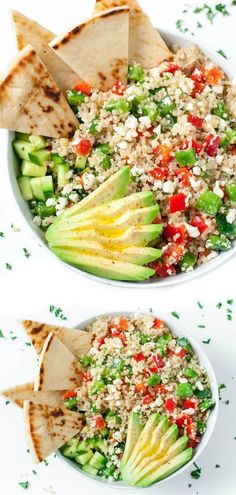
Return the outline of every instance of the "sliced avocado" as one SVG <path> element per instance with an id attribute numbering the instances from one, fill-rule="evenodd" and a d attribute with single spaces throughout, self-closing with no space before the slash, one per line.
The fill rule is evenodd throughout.
<path id="1" fill-rule="evenodd" d="M 127 434 L 125 448 L 121 463 L 121 470 L 125 465 L 129 459 L 131 454 L 140 435 L 143 428 L 143 426 L 141 422 L 139 414 L 134 412 L 131 412 L 129 418 Z"/>
<path id="2" fill-rule="evenodd" d="M 161 257 L 162 251 L 159 249 L 148 247 L 131 246 L 123 249 L 119 249 L 112 250 L 105 247 L 102 244 L 95 241 L 91 242 L 87 240 L 77 240 L 76 248 L 64 247 L 63 245 L 62 249 L 66 251 L 70 254 L 79 259 L 80 254 L 99 256 L 114 260 L 119 261 L 130 263 L 138 265 L 144 265 L 149 263 Z"/>
<path id="3" fill-rule="evenodd" d="M 142 431 L 136 443 L 130 456 L 128 461 L 125 466 L 125 471 L 129 471 L 130 466 L 132 466 L 135 462 L 136 458 L 139 454 L 139 453 L 144 451 L 148 444 L 156 426 L 159 422 L 161 418 L 160 414 L 154 413 L 152 414 L 151 414 Z"/>
<path id="4" fill-rule="evenodd" d="M 130 176 L 130 168 L 127 166 L 122 168 L 113 175 L 94 191 L 81 201 L 73 207 L 69 209 L 62 213 L 63 217 L 69 216 L 86 211 L 99 205 L 105 204 L 110 202 L 116 199 L 123 197 L 127 192 Z"/>
<path id="5" fill-rule="evenodd" d="M 79 232 L 75 231 L 71 231 L 70 233 L 62 231 L 59 229 L 49 227 L 46 234 L 47 241 L 53 246 L 67 246 L 76 248 L 77 246 L 78 240 L 85 240 L 93 242 L 95 241 L 100 243 L 109 249 L 123 248 L 131 246 L 145 246 L 152 241 L 158 238 L 162 231 L 162 224 L 152 224 L 149 225 L 129 227 L 125 232 L 120 235 L 110 237 L 107 235 L 96 232 L 94 229 Z"/>
<path id="6" fill-rule="evenodd" d="M 151 473 L 137 482 L 135 486 L 143 488 L 151 485 L 156 482 L 158 482 L 169 476 L 175 472 L 179 469 L 185 464 L 191 460 L 193 453 L 193 448 L 188 448 L 179 454 L 172 458 L 172 459 L 156 469 Z"/>
<path id="7" fill-rule="evenodd" d="M 50 247 L 55 254 L 62 260 L 87 272 L 100 277 L 116 280 L 131 281 L 142 281 L 147 279 L 154 275 L 155 270 L 148 268 L 129 263 L 115 261 L 115 260 L 108 259 L 98 256 L 92 256 L 80 254 L 76 257 L 71 249 L 71 251 L 50 245 Z"/>

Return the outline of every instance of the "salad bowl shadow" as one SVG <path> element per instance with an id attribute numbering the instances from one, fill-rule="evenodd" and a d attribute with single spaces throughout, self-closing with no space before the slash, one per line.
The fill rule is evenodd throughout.
<path id="1" fill-rule="evenodd" d="M 31 233 L 37 240 L 47 251 L 55 259 L 60 263 L 77 273 L 84 276 L 92 281 L 99 282 L 109 285 L 132 288 L 158 288 L 169 287 L 186 282 L 190 281 L 202 275 L 207 275 L 207 273 L 221 265 L 231 258 L 236 252 L 236 241 L 231 250 L 220 253 L 220 255 L 188 273 L 181 273 L 175 276 L 165 278 L 153 279 L 149 281 L 141 282 L 128 282 L 111 280 L 90 274 L 68 264 L 58 259 L 50 250 L 47 244 L 44 233 L 39 227 L 35 225 L 27 202 L 23 199 L 20 193 L 17 180 L 19 173 L 19 164 L 12 147 L 12 142 L 14 139 L 14 133 L 6 131 L 5 161 L 8 165 L 7 169 L 11 189 L 18 209 L 21 213 L 24 220 Z M 236 78 L 236 70 L 227 60 L 217 53 L 212 51 L 199 41 L 195 39 L 195 44 L 201 49 L 204 54 L 221 67 L 225 74 L 231 79 Z M 183 36 L 174 34 L 168 31 L 164 31 L 158 30 L 169 47 L 174 45 L 182 47 L 192 46 L 192 40 Z"/>
<path id="2" fill-rule="evenodd" d="M 214 370 L 206 354 L 198 343 L 186 333 L 179 330 L 173 327 L 171 329 L 173 333 L 179 337 L 186 337 L 189 341 L 193 349 L 199 360 L 201 366 L 205 368 L 208 376 L 212 394 L 212 398 L 215 402 L 215 406 L 210 415 L 207 424 L 207 428 L 199 444 L 196 448 L 192 459 L 181 468 L 163 480 L 153 484 L 152 486 L 157 486 L 174 478 L 188 469 L 198 458 L 203 452 L 207 446 L 214 432 L 217 420 L 219 408 L 219 401 L 218 386 Z M 59 449 L 56 451 L 57 457 L 66 465 L 72 469 L 77 471 L 84 478 L 101 486 L 123 490 L 134 490 L 138 488 L 130 486 L 121 481 L 117 481 L 111 482 L 97 475 L 93 476 L 81 470 L 77 463 L 62 455 Z M 133 312 L 112 312 L 110 313 L 100 314 L 81 322 L 75 327 L 81 330 L 85 330 L 87 326 L 91 324 L 94 320 L 100 317 L 107 316 L 113 317 L 118 316 L 131 316 Z"/>

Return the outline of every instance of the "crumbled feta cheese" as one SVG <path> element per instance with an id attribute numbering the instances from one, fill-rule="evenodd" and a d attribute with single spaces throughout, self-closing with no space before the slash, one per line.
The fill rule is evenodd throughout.
<path id="1" fill-rule="evenodd" d="M 79 195 L 77 193 L 74 193 L 70 194 L 69 198 L 72 202 L 77 203 L 79 199 Z"/>
<path id="2" fill-rule="evenodd" d="M 163 183 L 163 192 L 168 193 L 173 193 L 175 190 L 175 186 L 174 182 L 173 182 L 169 180 Z"/>
<path id="3" fill-rule="evenodd" d="M 231 223 L 229 224 L 233 223 L 236 217 L 236 209 L 232 208 L 231 210 L 230 208 L 226 217 L 227 222 Z"/>
<path id="4" fill-rule="evenodd" d="M 204 388 L 201 382 L 198 380 L 196 383 L 196 385 L 197 389 L 201 391 L 205 389 Z"/>
<path id="5" fill-rule="evenodd" d="M 125 128 L 126 127 L 130 129 L 135 129 L 137 127 L 138 123 L 138 121 L 136 117 L 131 115 L 126 119 L 124 126 L 125 124 Z"/>
<path id="6" fill-rule="evenodd" d="M 194 166 L 192 169 L 193 174 L 196 175 L 201 175 L 201 170 L 199 166 Z"/>
<path id="7" fill-rule="evenodd" d="M 221 198 L 225 197 L 224 196 L 224 193 L 222 189 L 221 189 L 219 185 L 219 181 L 217 181 L 216 180 L 215 185 L 213 189 L 213 192 Z"/>
<path id="8" fill-rule="evenodd" d="M 126 149 L 128 147 L 128 143 L 126 141 L 122 141 L 118 143 L 117 142 L 117 147 L 121 149 Z"/>
<path id="9" fill-rule="evenodd" d="M 48 198 L 46 201 L 46 205 L 47 207 L 54 206 L 56 205 L 56 201 L 55 198 Z"/>
<path id="10" fill-rule="evenodd" d="M 192 238 L 196 238 L 200 236 L 200 233 L 197 227 L 195 227 L 187 223 L 185 223 L 186 230 L 188 235 Z"/>
<path id="11" fill-rule="evenodd" d="M 67 198 L 63 197 L 59 197 L 57 202 L 56 209 L 59 210 L 59 211 L 64 209 L 68 202 Z"/>
<path id="12" fill-rule="evenodd" d="M 151 124 L 151 121 L 149 117 L 147 116 L 142 116 L 144 117 L 140 117 L 139 120 L 140 124 L 143 124 L 141 125 L 147 128 L 149 128 Z"/>
<path id="13" fill-rule="evenodd" d="M 41 218 L 39 216 L 35 216 L 33 219 L 34 224 L 38 226 L 38 227 L 41 226 Z"/>
<path id="14" fill-rule="evenodd" d="M 65 195 L 70 194 L 72 191 L 72 184 L 67 184 L 63 187 L 62 192 L 62 194 Z"/>
<path id="15" fill-rule="evenodd" d="M 93 174 L 85 173 L 83 175 L 83 179 L 84 189 L 87 190 L 91 189 L 95 183 L 95 176 Z"/>

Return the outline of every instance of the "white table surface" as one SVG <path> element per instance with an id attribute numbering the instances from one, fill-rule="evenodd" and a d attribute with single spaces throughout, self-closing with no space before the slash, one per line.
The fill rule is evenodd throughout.
<path id="1" fill-rule="evenodd" d="M 146 490 L 146 493 L 164 495 L 236 495 L 236 423 L 235 419 L 236 403 L 236 284 L 235 280 L 236 266 L 235 258 L 214 272 L 187 284 L 169 289 L 141 290 L 121 289 L 91 282 L 60 265 L 33 240 L 16 209 L 6 177 L 6 163 L 0 163 L 0 232 L 4 232 L 4 237 L 0 237 L 0 328 L 5 338 L 0 338 L 0 389 L 18 383 L 29 380 L 34 376 L 35 364 L 34 350 L 26 344 L 27 340 L 19 322 L 22 317 L 55 323 L 60 321 L 49 310 L 50 305 L 61 308 L 68 319 L 65 324 L 72 326 L 93 315 L 108 311 L 136 310 L 140 308 L 145 311 L 151 308 L 174 328 L 182 328 L 201 342 L 210 338 L 210 343 L 202 345 L 209 356 L 216 371 L 218 382 L 227 385 L 222 391 L 219 418 L 214 436 L 198 463 L 203 471 L 198 481 L 191 477 L 192 468 L 173 480 Z M 111 493 L 111 487 L 104 489 L 83 479 L 52 456 L 48 459 L 48 465 L 34 466 L 26 449 L 23 420 L 20 410 L 0 398 L 0 494 L 5 495 L 21 495 L 24 489 L 17 483 L 29 480 L 29 486 L 26 492 L 33 495 L 53 494 L 57 495 L 74 494 L 87 492 L 99 495 Z M 230 16 L 217 15 L 212 26 L 203 15 L 192 14 L 195 2 L 189 0 L 187 8 L 183 0 L 142 0 L 141 4 L 151 16 L 155 26 L 175 31 L 176 20 L 182 19 L 189 30 L 186 35 L 193 33 L 204 41 L 214 50 L 222 49 L 236 66 L 235 42 L 236 6 L 229 6 Z M 37 20 L 53 31 L 58 32 L 89 15 L 93 0 L 68 0 L 64 2 L 48 1 L 34 2 L 27 0 L 2 0 L 0 7 L 1 26 L 0 31 L 0 70 L 2 71 L 15 49 L 8 12 L 9 8 L 15 8 Z M 0 156 L 5 144 L 3 132 L 0 136 Z M 227 308 L 232 311 L 232 320 L 227 320 Z M 175 318 L 170 314 L 174 310 L 178 312 L 180 319 Z M 30 252 L 29 258 L 25 257 L 23 247 Z M 196 28 L 197 21 L 201 22 L 203 28 Z M 235 299 L 232 305 L 227 304 L 228 299 Z M 6 269 L 6 262 L 11 265 L 12 270 Z M 200 309 L 196 301 L 201 302 L 204 307 Z M 208 4 L 213 6 L 217 3 L 209 0 Z M 221 310 L 215 306 L 222 301 Z M 113 494 L 118 494 L 118 489 L 112 489 Z M 186 7 L 189 13 L 182 13 Z M 197 326 L 205 324 L 205 329 Z M 144 491 L 136 490 L 138 494 Z"/>

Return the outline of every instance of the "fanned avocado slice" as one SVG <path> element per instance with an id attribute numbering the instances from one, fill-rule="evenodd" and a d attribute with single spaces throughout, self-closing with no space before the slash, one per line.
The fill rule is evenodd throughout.
<path id="1" fill-rule="evenodd" d="M 143 427 L 142 423 L 141 422 L 139 414 L 134 412 L 131 412 L 129 418 L 127 434 L 127 436 L 124 453 L 122 459 L 121 464 L 121 468 L 126 464 L 128 460 L 142 431 Z"/>
<path id="2" fill-rule="evenodd" d="M 155 469 L 150 473 L 135 483 L 135 486 L 142 488 L 147 487 L 166 478 L 175 472 L 192 459 L 193 452 L 193 448 L 188 448 L 179 454 L 175 456 L 171 459 Z"/>
<path id="3" fill-rule="evenodd" d="M 144 427 L 140 435 L 131 455 L 130 456 L 128 461 L 125 466 L 125 472 L 128 472 L 133 465 L 137 456 L 138 456 L 140 452 L 144 450 L 147 446 L 149 441 L 152 436 L 156 426 L 159 422 L 161 418 L 160 414 L 154 413 L 149 417 L 149 418 Z"/>
<path id="4" fill-rule="evenodd" d="M 84 271 L 100 277 L 114 280 L 131 281 L 139 282 L 150 278 L 155 272 L 155 270 L 145 267 L 129 263 L 116 261 L 111 259 L 107 259 L 99 256 L 94 256 L 82 254 L 77 255 L 71 250 L 63 249 L 63 247 L 57 248 L 50 246 L 54 253 L 62 260 Z"/>

